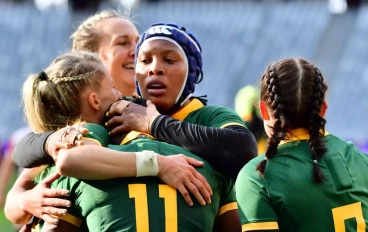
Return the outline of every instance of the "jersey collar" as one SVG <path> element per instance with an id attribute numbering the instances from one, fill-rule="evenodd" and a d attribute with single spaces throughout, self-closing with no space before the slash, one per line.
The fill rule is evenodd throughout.
<path id="1" fill-rule="evenodd" d="M 190 113 L 199 109 L 203 107 L 204 107 L 203 103 L 197 99 L 195 98 L 194 97 L 186 106 L 182 108 L 178 111 L 172 115 L 170 116 L 173 118 L 179 120 L 184 120 Z"/>
<path id="2" fill-rule="evenodd" d="M 306 140 L 310 139 L 309 131 L 304 128 L 298 128 L 296 129 L 290 130 L 288 134 L 288 138 L 284 140 L 283 140 L 278 144 L 281 145 L 287 143 L 293 142 L 301 140 Z M 327 136 L 329 133 L 326 131 L 325 130 L 324 136 Z"/>
<path id="3" fill-rule="evenodd" d="M 187 105 L 171 116 L 172 117 L 178 120 L 183 120 L 192 112 L 203 107 L 204 106 L 202 102 L 197 99 L 193 98 Z M 126 144 L 135 139 L 141 137 L 148 137 L 152 139 L 156 139 L 153 136 L 145 133 L 134 131 L 132 131 L 127 134 L 127 135 L 123 140 L 120 145 L 122 145 Z"/>

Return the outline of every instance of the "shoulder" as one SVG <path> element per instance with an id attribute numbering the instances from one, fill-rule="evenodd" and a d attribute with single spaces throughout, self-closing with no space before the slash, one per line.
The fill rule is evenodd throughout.
<path id="1" fill-rule="evenodd" d="M 238 179 L 243 179 L 241 180 L 249 179 L 251 178 L 255 180 L 259 179 L 259 175 L 257 170 L 256 169 L 258 164 L 264 159 L 264 155 L 260 155 L 256 157 L 255 157 L 244 166 L 239 173 L 237 180 L 238 182 Z"/>
<path id="2" fill-rule="evenodd" d="M 208 123 L 209 124 L 205 126 L 217 127 L 221 127 L 222 128 L 233 125 L 238 125 L 244 127 L 245 127 L 245 125 L 243 121 L 237 113 L 231 109 L 223 106 L 205 106 L 191 113 L 188 118 L 197 118 L 198 121 L 203 121 Z"/>
<path id="3" fill-rule="evenodd" d="M 224 114 L 224 113 L 232 115 L 238 115 L 235 111 L 227 107 L 223 106 L 205 106 L 201 108 L 193 112 L 193 113 L 197 111 L 197 113 L 208 114 Z"/>
<path id="4" fill-rule="evenodd" d="M 111 143 L 110 140 L 109 134 L 106 128 L 98 124 L 86 123 L 85 123 L 82 125 L 88 129 L 88 134 L 83 136 L 86 140 L 91 139 L 97 141 L 100 145 L 105 147 L 109 144 Z"/>

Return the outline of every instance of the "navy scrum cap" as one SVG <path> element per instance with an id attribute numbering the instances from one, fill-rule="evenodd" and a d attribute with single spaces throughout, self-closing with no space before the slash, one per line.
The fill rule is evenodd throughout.
<path id="1" fill-rule="evenodd" d="M 173 43 L 179 47 L 185 55 L 187 59 L 187 63 L 188 69 L 186 79 L 176 99 L 175 105 L 172 107 L 178 109 L 185 101 L 191 97 L 194 92 L 195 88 L 195 84 L 200 83 L 203 77 L 202 66 L 202 57 L 201 53 L 202 49 L 198 41 L 190 30 L 173 23 L 156 23 L 147 29 L 141 36 L 137 44 L 135 54 L 135 64 L 136 64 L 139 51 L 142 44 L 147 40 L 157 39 L 161 39 L 169 41 Z M 140 86 L 136 80 L 137 92 L 141 96 Z"/>

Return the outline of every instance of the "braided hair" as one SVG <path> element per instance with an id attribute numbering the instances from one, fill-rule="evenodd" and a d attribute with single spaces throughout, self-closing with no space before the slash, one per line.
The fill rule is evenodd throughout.
<path id="1" fill-rule="evenodd" d="M 267 106 L 275 120 L 274 124 L 272 127 L 272 133 L 268 140 L 267 149 L 265 155 L 265 159 L 258 164 L 257 169 L 262 176 L 265 171 L 267 161 L 276 156 L 278 146 L 281 140 L 290 139 L 288 131 L 293 129 L 304 128 L 309 132 L 310 138 L 308 142 L 312 153 L 311 162 L 313 162 L 313 181 L 319 183 L 326 179 L 318 164 L 318 159 L 319 161 L 328 150 L 323 139 L 325 130 L 326 120 L 320 114 L 321 109 L 327 88 L 320 70 L 311 63 L 303 59 L 285 59 L 275 63 L 271 64 L 262 76 L 261 99 Z"/>
<path id="2" fill-rule="evenodd" d="M 321 106 L 323 102 L 324 98 L 324 94 L 325 90 L 323 84 L 323 77 L 321 73 L 317 67 L 314 67 L 315 71 L 315 78 L 314 80 L 315 84 L 313 98 L 311 107 L 310 111 L 309 134 L 310 134 L 309 145 L 311 149 L 313 157 L 313 178 L 315 182 L 323 182 L 326 178 L 323 173 L 318 164 L 318 159 L 321 159 L 323 155 L 327 152 L 327 148 L 323 140 L 325 130 L 326 120 L 322 117 L 320 115 Z"/>
<path id="3" fill-rule="evenodd" d="M 56 130 L 67 125 L 72 124 L 81 119 L 82 111 L 80 97 L 82 93 L 86 88 L 91 87 L 97 90 L 101 85 L 102 78 L 106 75 L 106 70 L 97 56 L 91 53 L 78 51 L 80 52 L 72 52 L 64 54 L 55 59 L 51 65 L 46 70 L 39 73 L 30 75 L 27 79 L 23 86 L 23 99 L 25 115 L 32 129 L 37 132 L 43 132 Z"/>
<path id="4" fill-rule="evenodd" d="M 273 128 L 273 132 L 271 136 L 268 140 L 267 147 L 264 160 L 258 164 L 257 169 L 260 173 L 260 174 L 264 174 L 265 169 L 266 165 L 268 159 L 272 159 L 276 154 L 277 148 L 279 143 L 285 136 L 287 127 L 287 123 L 286 119 L 284 115 L 284 108 L 285 106 L 283 102 L 283 98 L 280 94 L 279 86 L 278 81 L 278 77 L 275 68 L 275 64 L 271 64 L 266 72 L 261 79 L 265 79 L 267 84 L 267 93 L 269 97 L 267 100 L 267 104 L 271 106 L 272 111 L 275 118 L 275 122 Z"/>

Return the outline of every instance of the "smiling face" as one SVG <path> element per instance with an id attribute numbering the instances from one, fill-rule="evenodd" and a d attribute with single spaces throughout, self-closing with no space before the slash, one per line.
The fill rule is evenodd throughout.
<path id="1" fill-rule="evenodd" d="M 136 68 L 136 75 L 140 90 L 143 98 L 150 100 L 154 103 L 159 111 L 166 111 L 173 107 L 182 88 L 188 72 L 188 64 L 185 56 L 178 46 L 166 40 L 157 39 L 155 40 L 146 40 L 141 46 L 138 54 Z"/>
<path id="2" fill-rule="evenodd" d="M 106 19 L 99 22 L 97 26 L 101 33 L 101 39 L 99 42 L 98 54 L 101 59 L 108 69 L 115 83 L 115 88 L 125 96 L 130 96 L 135 92 L 134 71 L 134 55 L 135 49 L 139 36 L 137 29 L 130 21 L 122 18 L 115 17 Z"/>

